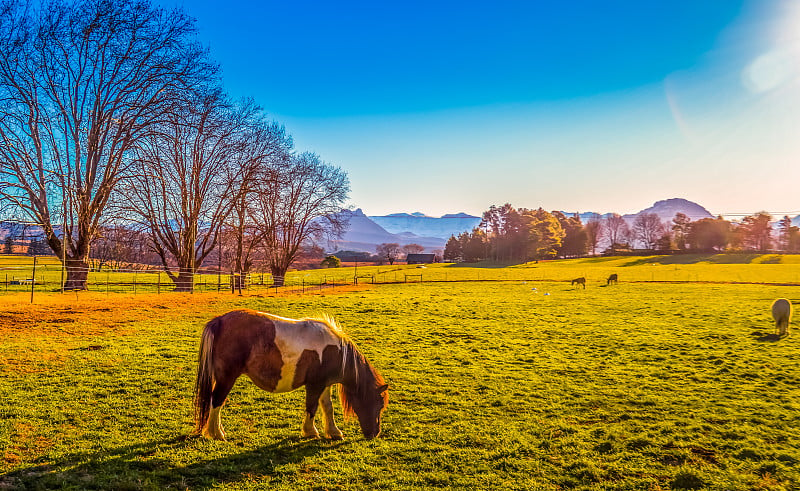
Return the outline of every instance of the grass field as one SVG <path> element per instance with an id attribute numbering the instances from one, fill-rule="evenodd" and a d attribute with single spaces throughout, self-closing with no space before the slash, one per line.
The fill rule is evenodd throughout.
<path id="1" fill-rule="evenodd" d="M 422 267 L 402 264 L 396 265 L 349 267 L 296 271 L 290 270 L 285 277 L 286 288 L 293 290 L 313 289 L 319 285 L 341 285 L 354 283 L 371 284 L 406 282 L 479 281 L 566 281 L 579 276 L 585 276 L 590 284 L 603 284 L 609 274 L 616 273 L 625 281 L 648 282 L 694 282 L 800 284 L 800 255 L 756 254 L 693 254 L 666 256 L 602 257 L 551 261 L 511 265 L 485 262 L 476 264 L 435 264 Z M 88 273 L 88 290 L 98 293 L 170 293 L 173 286 L 165 273 L 157 270 L 119 272 L 105 270 Z M 30 292 L 31 284 L 8 284 L 15 281 L 33 278 L 32 257 L 0 255 L 0 294 Z M 38 257 L 36 273 L 36 293 L 60 291 L 62 269 L 57 257 Z M 201 293 L 227 290 L 230 276 L 223 271 L 221 275 L 213 274 L 198 274 L 195 278 L 196 291 Z M 252 292 L 267 291 L 273 282 L 269 274 L 256 271 L 251 274 Z"/>
<path id="2" fill-rule="evenodd" d="M 246 297 L 213 294 L 123 295 L 92 293 L 43 295 L 31 306 L 23 293 L 0 295 L 0 488 L 206 489 L 210 488 L 351 489 L 489 488 L 532 489 L 800 489 L 800 350 L 795 335 L 776 340 L 769 311 L 770 302 L 780 296 L 799 302 L 797 256 L 699 257 L 610 258 L 561 261 L 516 266 L 383 268 L 383 275 L 421 274 L 430 281 L 345 287 L 304 294 L 260 292 Z M 381 437 L 365 442 L 355 421 L 340 424 L 347 438 L 342 442 L 300 439 L 303 391 L 273 396 L 240 379 L 222 413 L 229 441 L 216 443 L 191 436 L 191 399 L 199 334 L 207 319 L 240 306 L 296 317 L 323 311 L 333 313 L 392 386 Z M 572 289 L 566 280 L 585 274 L 587 289 Z M 605 287 L 603 280 L 611 271 L 620 274 L 620 285 Z M 296 272 L 305 279 L 332 272 Z"/>

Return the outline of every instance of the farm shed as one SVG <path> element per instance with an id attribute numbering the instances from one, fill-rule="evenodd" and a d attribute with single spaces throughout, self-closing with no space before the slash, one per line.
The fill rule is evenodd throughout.
<path id="1" fill-rule="evenodd" d="M 406 260 L 407 264 L 429 264 L 435 262 L 435 254 L 408 254 Z"/>

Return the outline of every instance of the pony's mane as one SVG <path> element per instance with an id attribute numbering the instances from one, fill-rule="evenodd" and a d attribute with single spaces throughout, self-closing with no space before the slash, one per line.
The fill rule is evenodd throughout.
<path id="1" fill-rule="evenodd" d="M 348 370 L 352 370 L 354 386 L 347 389 L 340 383 L 339 392 L 340 401 L 345 417 L 355 416 L 355 412 L 352 405 L 350 398 L 362 400 L 366 400 L 375 389 L 385 384 L 385 381 L 380 373 L 372 366 L 349 338 L 343 340 L 342 350 L 344 359 L 343 368 L 343 376 Z M 385 407 L 388 402 L 388 393 L 383 390 L 382 395 Z"/>
<path id="2" fill-rule="evenodd" d="M 356 416 L 349 398 L 366 399 L 372 391 L 386 383 L 379 372 L 370 364 L 351 339 L 339 325 L 334 317 L 326 312 L 306 317 L 300 320 L 318 322 L 326 326 L 330 332 L 339 338 L 341 342 L 340 347 L 342 355 L 342 375 L 352 374 L 355 383 L 353 387 L 346 391 L 341 383 L 338 392 L 345 417 Z M 383 391 L 384 407 L 388 401 L 387 391 Z"/>
<path id="3" fill-rule="evenodd" d="M 345 333 L 336 320 L 331 314 L 325 313 L 319 313 L 300 319 L 303 321 L 313 321 L 321 323 L 327 327 L 329 331 L 338 337 L 349 341 L 349 337 Z"/>

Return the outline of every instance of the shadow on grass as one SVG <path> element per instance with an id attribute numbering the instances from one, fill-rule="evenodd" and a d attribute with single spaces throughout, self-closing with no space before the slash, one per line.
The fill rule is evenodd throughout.
<path id="1" fill-rule="evenodd" d="M 219 443 L 203 440 L 200 436 L 184 436 L 103 450 L 94 453 L 84 452 L 67 455 L 50 464 L 28 467 L 0 475 L 0 488 L 9 487 L 13 489 L 49 489 L 72 488 L 107 489 L 139 489 L 143 488 L 164 489 L 169 487 L 199 489 L 209 489 L 225 482 L 237 482 L 253 475 L 268 476 L 279 479 L 286 473 L 295 474 L 294 470 L 283 469 L 284 465 L 300 463 L 310 456 L 348 444 L 348 441 L 338 441 L 303 439 L 299 437 L 285 438 L 268 445 L 214 458 L 215 452 L 224 453 L 213 447 L 221 444 L 235 446 L 237 442 Z M 159 455 L 179 456 L 194 453 L 202 456 L 185 465 L 179 465 Z"/>
<path id="2" fill-rule="evenodd" d="M 476 262 L 453 263 L 443 267 L 448 268 L 474 268 L 495 269 L 526 264 L 528 263 L 524 261 L 480 261 Z"/>
<path id="3" fill-rule="evenodd" d="M 762 331 L 755 331 L 750 334 L 756 336 L 755 340 L 759 342 L 777 342 L 784 338 L 778 334 L 774 333 L 765 333 Z"/>
<path id="4" fill-rule="evenodd" d="M 704 262 L 715 264 L 748 264 L 752 263 L 763 255 L 759 254 L 744 253 L 740 254 L 678 254 L 665 256 L 647 257 L 632 260 L 622 265 L 626 267 L 631 266 L 638 266 L 648 264 L 661 264 L 665 265 L 676 264 L 694 264 Z M 769 258 L 761 262 L 772 264 L 780 262 L 780 257 Z"/>

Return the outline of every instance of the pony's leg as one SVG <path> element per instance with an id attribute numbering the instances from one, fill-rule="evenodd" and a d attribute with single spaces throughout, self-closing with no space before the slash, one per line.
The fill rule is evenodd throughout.
<path id="1" fill-rule="evenodd" d="M 343 434 L 337 426 L 334 417 L 334 412 L 331 397 L 331 387 L 327 386 L 318 400 L 322 408 L 323 420 L 325 427 L 325 433 L 328 438 L 335 440 L 339 440 L 343 439 Z"/>
<path id="2" fill-rule="evenodd" d="M 220 412 L 228 394 L 232 388 L 236 378 L 231 379 L 233 380 L 224 379 L 216 381 L 212 394 L 211 400 L 212 402 L 207 424 L 203 431 L 203 435 L 207 438 L 218 440 L 225 440 L 225 434 L 221 423 Z"/>
<path id="3" fill-rule="evenodd" d="M 303 422 L 301 430 L 301 436 L 305 438 L 318 438 L 319 434 L 314 424 L 315 415 L 318 407 L 320 395 L 323 391 L 323 387 L 307 386 L 306 387 L 306 408 Z"/>

